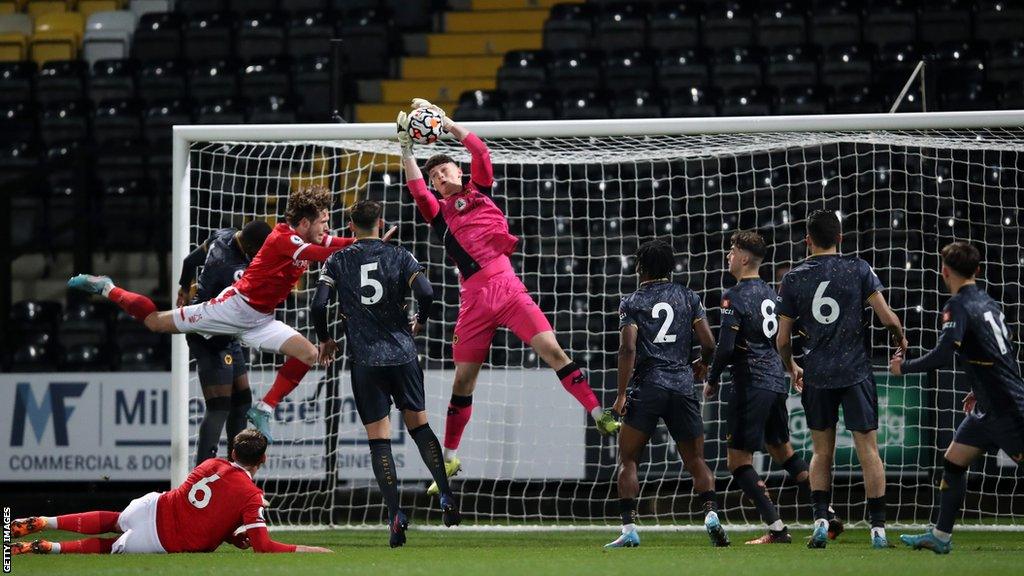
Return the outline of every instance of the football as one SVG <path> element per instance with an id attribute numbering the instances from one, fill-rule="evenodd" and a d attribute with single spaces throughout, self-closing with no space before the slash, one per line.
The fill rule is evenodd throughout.
<path id="1" fill-rule="evenodd" d="M 441 115 L 431 108 L 418 108 L 410 112 L 408 132 L 413 141 L 418 144 L 432 144 L 438 141 L 444 131 Z"/>

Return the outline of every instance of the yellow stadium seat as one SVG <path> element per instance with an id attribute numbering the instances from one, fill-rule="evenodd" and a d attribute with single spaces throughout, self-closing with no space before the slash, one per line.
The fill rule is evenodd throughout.
<path id="1" fill-rule="evenodd" d="M 31 15 L 36 16 L 53 13 L 63 13 L 69 11 L 71 2 L 68 0 L 29 0 L 26 11 Z"/>
<path id="2" fill-rule="evenodd" d="M 79 0 L 77 11 L 81 13 L 86 20 L 95 12 L 119 10 L 123 8 L 125 3 L 118 0 Z"/>
<path id="3" fill-rule="evenodd" d="M 0 61 L 8 62 L 25 60 L 27 56 L 28 42 L 27 37 L 23 34 L 11 32 L 0 34 Z"/>
<path id="4" fill-rule="evenodd" d="M 35 32 L 30 42 L 31 59 L 40 64 L 49 60 L 62 59 L 73 59 L 77 57 L 84 30 L 84 20 L 81 14 L 74 12 L 65 13 L 49 13 L 38 16 L 35 20 Z"/>
<path id="5" fill-rule="evenodd" d="M 4 14 L 22 12 L 28 0 L 0 0 L 0 14 Z"/>

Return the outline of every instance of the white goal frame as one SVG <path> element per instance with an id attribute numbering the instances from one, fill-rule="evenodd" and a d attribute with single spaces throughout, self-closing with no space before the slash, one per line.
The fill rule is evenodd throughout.
<path id="1" fill-rule="evenodd" d="M 978 129 L 1019 128 L 1024 126 L 1024 110 L 1004 111 L 800 116 L 734 117 L 679 119 L 635 119 L 556 121 L 468 122 L 464 125 L 482 138 L 592 137 L 737 134 L 844 131 Z M 194 142 L 240 141 L 259 142 L 321 141 L 395 138 L 395 125 L 388 123 L 366 124 L 234 125 L 174 126 L 173 131 L 173 161 L 172 268 L 175 279 L 180 275 L 183 259 L 189 252 L 190 205 L 189 172 L 189 145 Z M 183 481 L 190 470 L 188 417 L 189 385 L 189 355 L 184 335 L 173 335 L 172 340 L 170 409 L 171 457 L 170 480 L 172 487 Z M 176 285 L 170 295 L 172 303 L 176 295 Z"/>

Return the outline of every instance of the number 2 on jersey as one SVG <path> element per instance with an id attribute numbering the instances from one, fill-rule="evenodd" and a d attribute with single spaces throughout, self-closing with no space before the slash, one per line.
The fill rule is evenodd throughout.
<path id="1" fill-rule="evenodd" d="M 661 312 L 664 311 L 666 317 L 660 329 L 654 339 L 654 343 L 674 343 L 676 340 L 676 335 L 667 333 L 674 319 L 674 311 L 668 303 L 664 302 L 659 302 L 653 308 L 651 313 L 653 318 L 657 319 L 661 317 Z"/>
<path id="2" fill-rule="evenodd" d="M 373 262 L 360 265 L 360 287 L 369 286 L 373 288 L 373 294 L 369 296 L 360 296 L 361 304 L 368 305 L 372 305 L 380 301 L 384 294 L 383 286 L 378 280 L 369 277 L 369 272 L 374 271 L 378 269 L 378 262 Z"/>

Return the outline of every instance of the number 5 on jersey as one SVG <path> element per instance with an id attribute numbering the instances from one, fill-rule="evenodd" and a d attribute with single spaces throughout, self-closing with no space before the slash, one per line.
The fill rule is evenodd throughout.
<path id="1" fill-rule="evenodd" d="M 375 304 L 381 300 L 384 294 L 383 285 L 377 280 L 369 276 L 369 272 L 378 270 L 378 262 L 373 262 L 360 265 L 360 287 L 370 286 L 373 290 L 372 296 L 360 296 L 361 303 L 365 305 L 371 305 Z"/>

